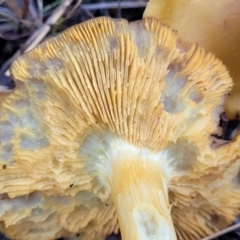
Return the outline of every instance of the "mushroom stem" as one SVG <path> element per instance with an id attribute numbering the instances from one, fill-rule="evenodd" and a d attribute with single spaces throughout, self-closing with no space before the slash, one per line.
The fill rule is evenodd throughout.
<path id="1" fill-rule="evenodd" d="M 113 172 L 112 187 L 111 185 L 113 198 L 117 209 L 119 223 L 123 240 L 146 240 L 150 239 L 167 240 L 172 240 L 176 239 L 175 232 L 170 212 L 170 206 L 168 200 L 167 180 L 162 174 L 159 166 L 155 162 L 143 160 L 140 158 L 135 158 L 127 157 L 128 159 L 114 161 L 112 166 Z"/>

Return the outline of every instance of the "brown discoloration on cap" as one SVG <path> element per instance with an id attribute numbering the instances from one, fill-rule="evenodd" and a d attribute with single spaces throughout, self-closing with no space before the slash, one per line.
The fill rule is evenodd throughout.
<path id="1" fill-rule="evenodd" d="M 206 51 L 214 53 L 227 67 L 234 82 L 234 87 L 231 93 L 231 96 L 227 96 L 224 104 L 225 110 L 229 118 L 233 119 L 240 110 L 240 63 L 240 17 L 240 1 L 232 0 L 222 0 L 221 2 L 217 2 L 214 0 L 204 1 L 182 0 L 150 0 L 145 10 L 144 17 L 154 17 L 160 20 L 165 24 L 176 30 L 182 39 L 190 43 L 196 43 L 205 48 Z"/>

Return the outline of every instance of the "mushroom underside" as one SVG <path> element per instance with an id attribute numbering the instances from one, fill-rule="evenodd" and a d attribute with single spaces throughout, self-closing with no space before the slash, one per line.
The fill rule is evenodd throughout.
<path id="1" fill-rule="evenodd" d="M 0 229 L 13 239 L 51 239 L 61 237 L 75 237 L 82 240 L 103 239 L 112 232 L 116 233 L 121 229 L 123 239 L 139 240 L 154 237 L 158 239 L 165 234 L 165 239 L 175 239 L 175 233 L 180 240 L 192 240 L 208 235 L 228 225 L 237 215 L 239 208 L 238 170 L 240 166 L 240 158 L 239 149 L 240 137 L 236 136 L 230 143 L 213 147 L 211 135 L 219 132 L 219 122 L 224 96 L 231 90 L 232 82 L 225 67 L 211 54 L 206 54 L 203 49 L 195 45 L 191 46 L 180 41 L 175 32 L 154 19 L 148 18 L 131 23 L 121 19 L 98 18 L 70 28 L 58 36 L 43 43 L 14 62 L 11 68 L 11 75 L 16 82 L 16 88 L 13 93 L 3 96 L 0 103 L 0 166 Z"/>

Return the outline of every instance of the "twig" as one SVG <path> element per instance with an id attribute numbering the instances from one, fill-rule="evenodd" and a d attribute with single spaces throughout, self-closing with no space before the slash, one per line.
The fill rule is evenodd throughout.
<path id="1" fill-rule="evenodd" d="M 85 9 L 82 9 L 82 11 L 84 11 L 88 17 L 93 18 L 95 17 L 91 12 Z"/>
<path id="2" fill-rule="evenodd" d="M 9 31 L 13 29 L 13 25 L 10 23 L 1 23 L 0 26 L 0 34 L 4 33 L 5 32 Z"/>
<path id="3" fill-rule="evenodd" d="M 24 0 L 24 4 L 22 16 L 23 19 L 26 19 L 29 11 L 29 0 Z"/>
<path id="4" fill-rule="evenodd" d="M 31 16 L 35 21 L 38 17 L 38 13 L 36 9 L 35 4 L 34 5 L 33 0 L 30 0 L 29 7 L 29 11 L 31 15 Z"/>
<path id="5" fill-rule="evenodd" d="M 99 3 L 83 4 L 81 6 L 82 9 L 89 10 L 109 9 L 117 9 L 119 5 L 120 4 L 116 1 L 114 2 L 103 2 Z M 137 8 L 146 7 L 147 3 L 147 0 L 146 2 L 144 1 L 133 2 L 121 1 L 121 9 L 126 8 Z"/>
<path id="6" fill-rule="evenodd" d="M 26 48 L 25 52 L 26 52 L 32 49 L 40 43 L 50 30 L 52 25 L 54 25 L 64 13 L 66 10 L 68 6 L 70 6 L 73 1 L 74 0 L 65 0 L 64 2 L 55 9 L 51 15 L 41 27 L 27 40 L 25 44 Z"/>
<path id="7" fill-rule="evenodd" d="M 13 23 L 18 23 L 20 22 L 24 24 L 25 26 L 30 27 L 32 26 L 32 23 L 30 21 L 20 18 L 19 18 L 12 16 L 9 14 L 5 12 L 1 11 L 0 14 L 0 16 L 2 16 L 9 20 L 15 22 Z"/>
<path id="8" fill-rule="evenodd" d="M 77 0 L 75 4 L 67 14 L 65 18 L 64 16 L 64 19 L 61 20 L 59 24 L 62 22 L 63 22 L 72 16 L 72 15 L 79 6 L 80 5 L 82 0 Z"/>
<path id="9" fill-rule="evenodd" d="M 121 0 L 116 1 L 118 2 L 118 10 L 117 14 L 118 18 L 121 18 Z"/>
<path id="10" fill-rule="evenodd" d="M 218 237 L 223 235 L 227 233 L 235 230 L 239 228 L 240 228 L 240 223 L 238 223 L 234 225 L 224 229 L 216 233 L 204 238 L 200 239 L 201 240 L 211 240 Z"/>
<path id="11" fill-rule="evenodd" d="M 5 4 L 15 13 L 18 18 L 21 18 L 22 16 L 23 11 L 22 10 L 20 6 L 18 5 L 17 1 L 13 0 L 7 0 Z"/>
<path id="12" fill-rule="evenodd" d="M 101 16 L 106 16 L 110 17 L 109 9 L 99 9 L 99 12 Z M 107 0 L 102 0 L 99 2 L 104 2 Z M 86 11 L 85 9 L 84 11 Z M 90 12 L 89 10 L 88 12 Z"/>
<path id="13" fill-rule="evenodd" d="M 56 1 L 52 1 L 54 2 L 47 5 L 43 8 L 43 12 L 46 13 L 47 11 L 51 11 L 50 10 L 55 8 L 61 4 L 62 0 L 54 0 Z"/>
<path id="14" fill-rule="evenodd" d="M 24 33 L 16 35 L 5 33 L 4 34 L 0 33 L 0 38 L 10 41 L 16 40 L 30 35 L 30 33 Z"/>
<path id="15" fill-rule="evenodd" d="M 72 0 L 65 0 L 53 11 L 51 15 L 45 22 L 45 23 L 40 26 L 27 40 L 24 45 L 24 53 L 32 49 L 40 43 L 50 30 L 52 25 L 55 24 L 64 13 L 69 5 L 74 1 Z M 0 71 L 0 73 L 2 73 L 6 71 L 9 67 L 12 62 L 23 53 L 23 49 L 19 49 L 10 59 L 8 59 L 2 67 Z M 7 71 L 5 74 L 9 74 Z"/>
<path id="16" fill-rule="evenodd" d="M 7 19 L 8 20 L 16 22 L 18 22 L 18 19 L 14 16 L 15 15 L 11 13 L 10 15 L 9 12 L 6 11 L 6 12 L 1 11 L 3 10 L 3 8 L 0 9 L 1 10 L 0 12 L 0 16 L 1 16 Z"/>
<path id="17" fill-rule="evenodd" d="M 43 4 L 42 0 L 37 0 L 37 4 L 39 11 L 39 17 L 41 24 L 43 21 Z"/>

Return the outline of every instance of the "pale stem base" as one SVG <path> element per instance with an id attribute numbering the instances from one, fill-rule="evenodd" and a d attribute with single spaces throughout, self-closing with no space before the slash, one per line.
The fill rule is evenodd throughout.
<path id="1" fill-rule="evenodd" d="M 130 156 L 122 160 L 121 158 L 118 160 L 114 160 L 112 165 L 113 173 L 111 181 L 112 194 L 117 210 L 121 233 L 123 240 L 176 240 L 176 236 L 170 212 L 170 207 L 168 199 L 168 191 L 166 178 L 163 177 L 158 165 L 154 162 L 143 160 L 140 157 L 134 158 Z"/>

